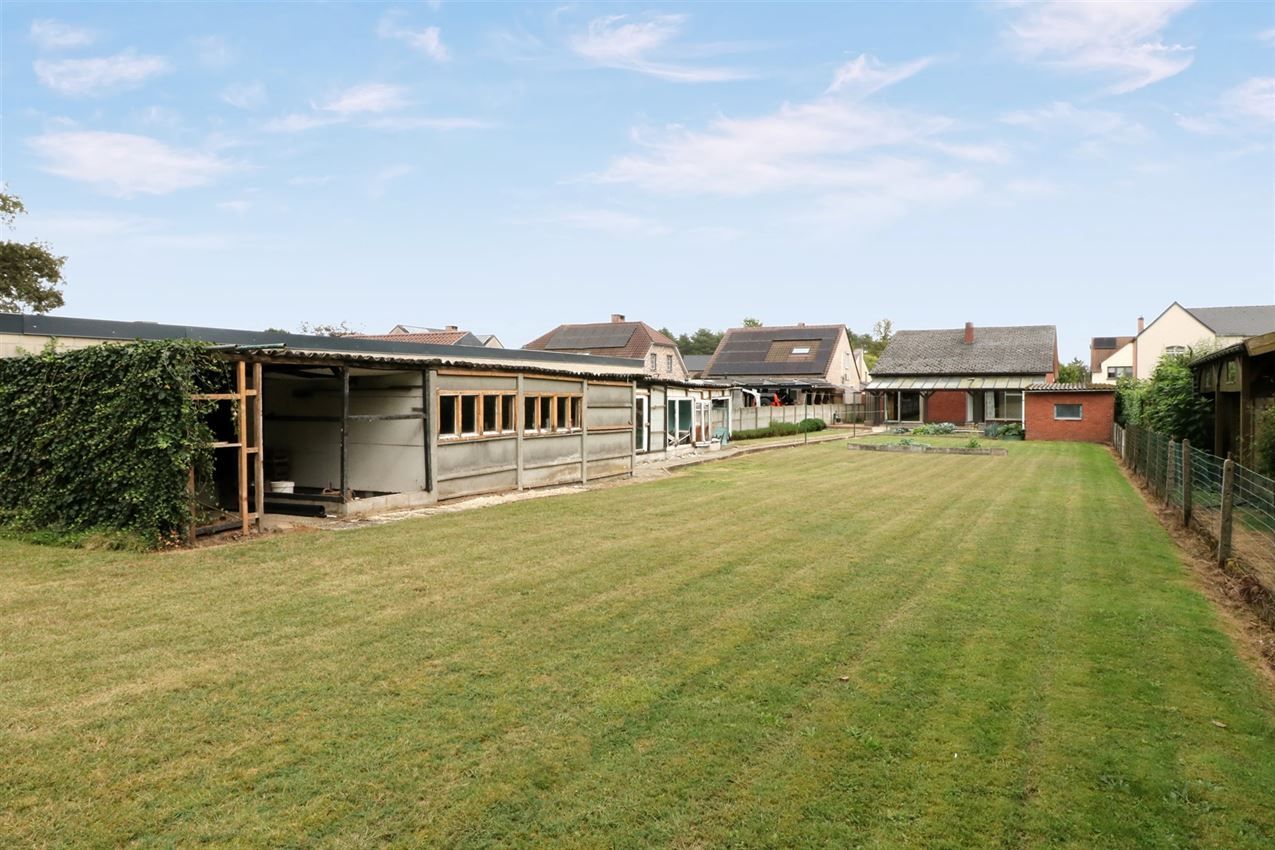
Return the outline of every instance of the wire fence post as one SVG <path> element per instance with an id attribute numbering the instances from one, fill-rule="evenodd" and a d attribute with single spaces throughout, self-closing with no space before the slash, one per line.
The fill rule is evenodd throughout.
<path id="1" fill-rule="evenodd" d="M 1228 457 L 1223 465 L 1217 558 L 1219 567 L 1224 567 L 1229 559 L 1231 554 L 1234 489 L 1234 461 Z"/>
<path id="2" fill-rule="evenodd" d="M 1166 506 L 1172 505 L 1173 499 L 1173 488 L 1175 481 L 1175 447 L 1172 440 L 1166 441 L 1167 446 L 1165 455 L 1166 459 L 1164 481 L 1165 479 L 1164 496 L 1164 502 Z"/>
<path id="3" fill-rule="evenodd" d="M 1189 439 L 1184 438 L 1181 443 L 1182 487 L 1182 522 L 1184 527 L 1189 527 L 1191 521 L 1192 507 L 1192 492 L 1193 484 L 1192 479 L 1191 450 Z"/>

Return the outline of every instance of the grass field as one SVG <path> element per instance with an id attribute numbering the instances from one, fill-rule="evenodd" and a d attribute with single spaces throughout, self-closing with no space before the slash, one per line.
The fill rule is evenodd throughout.
<path id="1" fill-rule="evenodd" d="M 493 846 L 1263 848 L 1275 847 L 1275 702 L 1256 674 L 1243 664 L 1164 533 L 1101 446 L 1013 443 L 1008 458 L 849 453 L 840 442 L 786 449 L 695 467 L 664 480 L 342 532 L 300 533 L 239 545 L 151 556 L 0 544 L 0 846 L 488 847 Z"/>

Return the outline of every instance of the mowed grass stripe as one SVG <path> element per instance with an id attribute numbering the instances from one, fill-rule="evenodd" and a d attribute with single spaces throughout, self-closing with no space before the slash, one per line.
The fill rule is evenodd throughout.
<path id="1" fill-rule="evenodd" d="M 0 843 L 42 846 L 225 844 L 256 846 L 899 846 L 1268 846 L 1275 746 L 1270 700 L 1236 658 L 1203 599 L 1191 590 L 1171 545 L 1100 447 L 1015 444 L 1008 459 L 854 454 L 834 444 L 780 451 L 694 468 L 663 481 L 335 534 L 300 535 L 155 558 L 0 545 L 0 624 L 6 704 L 0 717 Z M 1226 732 L 1199 718 L 1224 713 Z"/>

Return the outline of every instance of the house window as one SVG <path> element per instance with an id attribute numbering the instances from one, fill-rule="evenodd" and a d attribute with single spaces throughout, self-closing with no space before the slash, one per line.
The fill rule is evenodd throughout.
<path id="1" fill-rule="evenodd" d="M 649 358 L 650 360 L 650 371 L 654 372 L 658 371 L 658 354 L 654 353 L 651 353 Z"/>
<path id="2" fill-rule="evenodd" d="M 1187 346 L 1173 345 L 1171 346 L 1166 346 L 1164 353 L 1168 356 L 1181 356 L 1187 354 Z"/>
<path id="3" fill-rule="evenodd" d="M 1020 392 L 1005 392 L 1004 398 L 1002 418 L 1021 421 L 1023 418 L 1023 394 Z"/>
<path id="4" fill-rule="evenodd" d="M 898 420 L 906 422 L 919 422 L 921 418 L 921 397 L 919 392 L 899 392 L 897 404 L 898 410 Z"/>
<path id="5" fill-rule="evenodd" d="M 1079 403 L 1067 403 L 1065 404 L 1054 404 L 1054 420 L 1081 420 L 1083 405 Z"/>
<path id="6" fill-rule="evenodd" d="M 666 371 L 672 374 L 673 370 L 673 355 L 666 355 Z"/>
<path id="7" fill-rule="evenodd" d="M 1115 380 L 1121 378 L 1132 376 L 1132 366 L 1110 366 L 1107 370 L 1107 375 L 1108 379 Z"/>

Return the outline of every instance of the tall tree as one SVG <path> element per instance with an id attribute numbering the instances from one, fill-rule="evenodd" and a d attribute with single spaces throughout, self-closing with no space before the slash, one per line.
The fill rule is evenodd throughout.
<path id="1" fill-rule="evenodd" d="M 747 328 L 756 327 L 762 327 L 762 322 L 758 319 L 750 317 L 743 318 L 742 326 Z"/>
<path id="2" fill-rule="evenodd" d="M 299 333 L 308 335 L 338 337 L 349 336 L 359 332 L 349 327 L 347 322 L 343 320 L 339 324 L 300 322 L 298 329 Z"/>
<path id="3" fill-rule="evenodd" d="M 37 313 L 43 313 L 63 305 L 64 301 L 60 288 L 64 282 L 62 270 L 66 257 L 54 255 L 47 244 L 35 241 L 25 243 L 3 239 L 0 243 L 0 311 L 18 312 L 25 308 Z M 0 192 L 0 222 L 12 231 L 17 215 L 26 213 L 26 208 L 18 197 L 7 192 Z"/>

